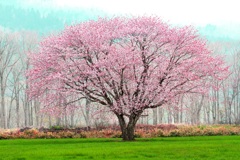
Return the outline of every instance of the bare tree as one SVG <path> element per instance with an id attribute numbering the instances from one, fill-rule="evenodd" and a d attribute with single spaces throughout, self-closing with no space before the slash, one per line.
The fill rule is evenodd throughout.
<path id="1" fill-rule="evenodd" d="M 1 127 L 6 128 L 7 128 L 7 122 L 6 103 L 6 97 L 8 78 L 9 80 L 10 75 L 14 65 L 15 65 L 18 60 L 15 56 L 16 54 L 16 47 L 15 40 L 16 34 L 12 33 L 13 34 L 2 32 L 4 31 L 0 31 L 0 88 L 1 106 L 1 114 L 0 118 L 2 123 L 1 122 Z"/>

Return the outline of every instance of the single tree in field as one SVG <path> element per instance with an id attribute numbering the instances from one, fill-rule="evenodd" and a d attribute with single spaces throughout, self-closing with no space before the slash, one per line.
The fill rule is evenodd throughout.
<path id="1" fill-rule="evenodd" d="M 58 35 L 47 37 L 40 45 L 39 53 L 30 55 L 32 68 L 28 71 L 29 85 L 29 96 L 38 98 L 45 106 L 46 111 L 54 113 L 61 108 L 72 108 L 76 101 L 84 97 L 91 101 L 105 106 L 117 116 L 121 128 L 123 140 L 134 140 L 134 129 L 137 121 L 145 109 L 159 107 L 167 103 L 173 103 L 179 95 L 190 93 L 206 93 L 210 87 L 209 79 L 217 79 L 221 80 L 226 74 L 227 70 L 221 58 L 212 56 L 210 51 L 206 46 L 206 42 L 198 36 L 197 32 L 191 27 L 172 27 L 155 17 L 117 18 L 108 19 L 99 19 L 96 21 L 90 21 L 67 27 L 63 32 Z M 76 96 L 76 100 L 72 99 Z"/>

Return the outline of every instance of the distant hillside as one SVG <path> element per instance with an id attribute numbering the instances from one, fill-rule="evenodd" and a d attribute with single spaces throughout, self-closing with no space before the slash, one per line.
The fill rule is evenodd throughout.
<path id="1" fill-rule="evenodd" d="M 4 3 L 0 2 L 0 26 L 11 29 L 12 30 L 34 30 L 40 33 L 46 33 L 58 30 L 63 29 L 64 26 L 67 25 L 78 22 L 85 21 L 89 19 L 95 19 L 99 16 L 98 15 L 95 11 L 80 9 L 82 10 L 47 10 L 43 8 L 24 8 L 18 5 L 11 5 Z"/>

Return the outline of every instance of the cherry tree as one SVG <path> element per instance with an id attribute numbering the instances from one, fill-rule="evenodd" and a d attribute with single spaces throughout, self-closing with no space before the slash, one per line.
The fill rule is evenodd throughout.
<path id="1" fill-rule="evenodd" d="M 70 110 L 78 107 L 75 102 L 85 98 L 92 102 L 106 107 L 117 116 L 122 133 L 123 140 L 134 140 L 134 128 L 139 118 L 145 109 L 156 108 L 168 104 L 174 105 L 177 98 L 182 94 L 199 93 L 203 94 L 208 92 L 211 85 L 209 80 L 213 79 L 222 80 L 225 76 L 228 69 L 221 58 L 212 55 L 206 44 L 205 40 L 201 38 L 193 27 L 173 27 L 163 21 L 157 17 L 135 17 L 131 18 L 121 17 L 117 17 L 109 19 L 100 18 L 95 21 L 89 21 L 67 27 L 62 32 L 57 35 L 52 35 L 46 38 L 41 42 L 39 52 L 35 54 L 30 54 L 30 61 L 31 69 L 28 70 L 29 90 L 29 96 L 32 98 L 38 98 L 45 106 L 44 110 L 49 113 L 56 114 L 61 110 Z"/>

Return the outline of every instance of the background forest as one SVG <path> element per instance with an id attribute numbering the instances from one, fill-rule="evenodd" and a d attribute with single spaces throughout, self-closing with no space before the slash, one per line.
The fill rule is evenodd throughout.
<path id="1" fill-rule="evenodd" d="M 106 16 L 104 12 L 97 10 L 77 10 L 57 9 L 51 10 L 46 7 L 38 8 L 29 7 L 27 4 L 16 1 L 13 3 L 2 1 L 0 3 L 0 128 L 15 128 L 34 127 L 38 128 L 43 127 L 59 126 L 72 127 L 82 127 L 87 126 L 96 127 L 117 124 L 117 120 L 111 113 L 102 111 L 101 107 L 88 101 L 84 101 L 80 102 L 82 107 L 70 112 L 63 112 L 61 116 L 48 115 L 42 112 L 43 106 L 38 101 L 29 99 L 27 95 L 28 85 L 25 73 L 29 67 L 28 54 L 37 52 L 39 43 L 43 37 L 53 33 L 59 32 L 67 25 L 91 19 L 97 19 L 98 16 Z M 178 99 L 178 110 L 171 106 L 166 106 L 159 108 L 146 110 L 138 122 L 140 124 L 160 124 L 164 123 L 173 124 L 240 124 L 240 58 L 239 35 L 233 27 L 230 33 L 228 27 L 224 26 L 219 27 L 211 24 L 201 26 L 196 26 L 200 34 L 208 40 L 209 47 L 214 54 L 224 56 L 226 62 L 230 67 L 230 74 L 226 80 L 219 82 L 215 82 L 219 89 L 212 88 L 207 97 L 199 94 L 190 95 L 184 95 Z M 90 106 L 95 105 L 95 107 Z"/>

